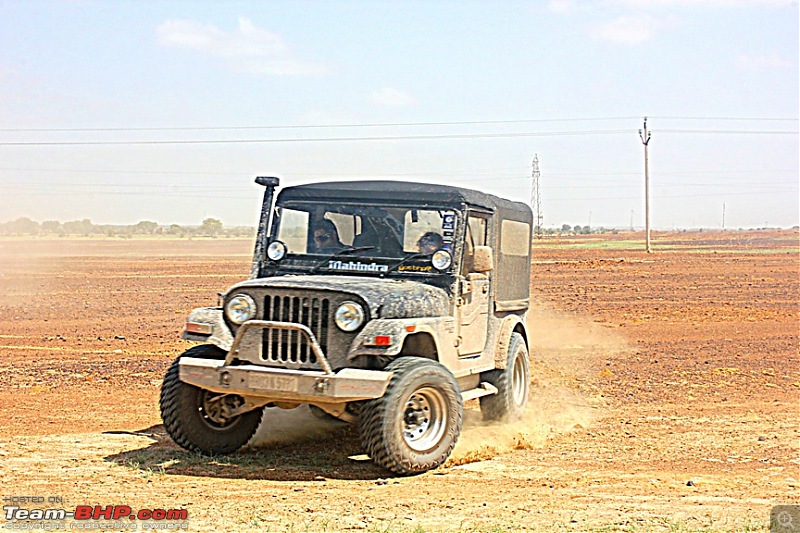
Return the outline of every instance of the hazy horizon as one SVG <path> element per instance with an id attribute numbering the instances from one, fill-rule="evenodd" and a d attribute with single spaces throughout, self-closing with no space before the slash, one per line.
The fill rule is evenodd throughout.
<path id="1" fill-rule="evenodd" d="M 108 224 L 96 223 L 88 217 L 84 217 L 71 220 L 59 220 L 51 218 L 43 220 L 37 220 L 24 216 L 13 220 L 0 220 L 0 228 L 5 224 L 16 221 L 20 218 L 26 218 L 32 220 L 40 225 L 47 221 L 56 221 L 61 224 L 86 220 L 90 220 L 95 227 L 102 228 L 106 227 L 125 228 L 131 228 L 142 222 L 154 222 L 161 228 L 165 229 L 175 225 L 185 228 L 202 228 L 202 222 L 183 224 L 177 224 L 173 222 L 166 222 L 147 220 L 143 220 L 130 224 Z M 756 231 L 771 230 L 778 231 L 795 230 L 800 228 L 800 223 L 790 226 L 731 227 L 727 225 L 723 228 L 710 226 L 706 227 L 651 227 L 652 231 L 662 232 L 703 231 L 728 231 L 732 232 L 743 231 Z M 645 231 L 645 226 L 588 226 L 594 231 L 603 230 L 607 231 L 630 232 L 636 233 Z M 250 229 L 255 233 L 257 226 L 257 221 L 252 224 L 230 225 L 221 221 L 225 229 Z M 556 225 L 542 225 L 543 230 L 561 230 L 565 224 L 569 224 L 573 228 L 578 225 L 566 223 Z M 53 233 L 43 233 L 42 236 L 53 236 Z M 0 232 L 0 236 L 5 236 Z"/>

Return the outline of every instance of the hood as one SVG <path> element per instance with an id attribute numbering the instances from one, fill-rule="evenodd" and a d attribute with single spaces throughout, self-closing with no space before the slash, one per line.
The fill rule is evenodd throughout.
<path id="1" fill-rule="evenodd" d="M 359 277 L 352 276 L 289 275 L 249 280 L 235 285 L 229 289 L 227 293 L 246 288 L 272 288 L 326 291 L 356 295 L 365 301 L 370 309 L 370 315 L 374 318 L 406 318 L 444 316 L 449 314 L 450 300 L 447 294 L 443 289 L 415 281 L 405 280 Z"/>

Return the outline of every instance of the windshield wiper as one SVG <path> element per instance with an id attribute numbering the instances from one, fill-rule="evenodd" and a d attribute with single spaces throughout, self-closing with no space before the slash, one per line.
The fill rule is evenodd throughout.
<path id="1" fill-rule="evenodd" d="M 330 260 L 340 256 L 348 255 L 364 251 L 372 250 L 376 246 L 363 246 L 359 247 L 355 247 L 345 248 L 331 254 L 312 268 L 309 274 L 313 274 L 317 272 L 323 265 L 327 264 Z"/>
<path id="2" fill-rule="evenodd" d="M 419 259 L 424 258 L 431 257 L 431 254 L 415 253 L 404 258 L 400 261 L 388 267 L 388 268 L 385 272 L 381 273 L 381 277 L 385 276 L 394 270 L 414 259 Z"/>

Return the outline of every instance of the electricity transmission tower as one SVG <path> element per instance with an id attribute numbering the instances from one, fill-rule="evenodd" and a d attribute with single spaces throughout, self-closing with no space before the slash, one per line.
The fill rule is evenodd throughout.
<path id="1" fill-rule="evenodd" d="M 538 154 L 535 154 L 532 163 L 532 184 L 530 205 L 533 212 L 534 220 L 534 237 L 540 239 L 542 235 L 542 225 L 543 217 L 541 209 L 541 200 L 539 183 L 540 181 L 540 174 Z"/>

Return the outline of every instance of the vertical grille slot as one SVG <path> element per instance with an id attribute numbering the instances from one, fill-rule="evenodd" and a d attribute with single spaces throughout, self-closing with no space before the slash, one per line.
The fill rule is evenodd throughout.
<path id="1" fill-rule="evenodd" d="M 271 295 L 266 295 L 264 301 L 264 320 L 296 323 L 305 325 L 313 332 L 323 351 L 327 351 L 329 299 L 323 298 Z M 261 358 L 264 362 L 296 365 L 315 364 L 317 360 L 307 339 L 301 332 L 267 328 L 262 331 L 262 349 Z"/>

